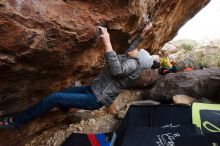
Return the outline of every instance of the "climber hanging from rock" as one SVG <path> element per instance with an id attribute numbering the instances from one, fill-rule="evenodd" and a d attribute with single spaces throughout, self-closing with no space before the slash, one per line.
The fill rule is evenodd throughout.
<path id="1" fill-rule="evenodd" d="M 45 97 L 40 101 L 31 107 L 25 110 L 15 114 L 4 116 L 0 118 L 0 128 L 19 127 L 44 114 L 54 107 L 57 107 L 63 110 L 71 108 L 75 108 L 87 110 L 96 110 L 104 106 L 111 104 L 116 98 L 122 90 L 127 88 L 135 80 L 139 77 L 144 69 L 152 68 L 154 59 L 148 52 L 143 49 L 138 50 L 137 48 L 138 44 L 142 41 L 143 37 L 149 32 L 152 27 L 152 23 L 148 23 L 132 42 L 126 55 L 116 55 L 116 54 L 112 47 L 109 34 L 106 28 L 100 26 L 101 32 L 102 33 L 100 36 L 104 45 L 105 56 L 106 64 L 106 68 L 91 82 L 90 86 L 71 87 L 62 91 L 53 93 Z"/>

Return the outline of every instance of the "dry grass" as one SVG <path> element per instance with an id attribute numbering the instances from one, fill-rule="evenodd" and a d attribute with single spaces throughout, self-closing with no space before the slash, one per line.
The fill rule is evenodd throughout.
<path id="1" fill-rule="evenodd" d="M 200 65 L 205 68 L 216 67 L 220 67 L 220 48 L 218 48 L 213 51 L 208 53 L 207 51 L 204 55 L 203 55 L 199 61 Z"/>
<path id="2" fill-rule="evenodd" d="M 179 51 L 175 53 L 177 57 L 176 58 L 176 64 L 179 69 L 183 69 L 187 67 L 190 67 L 194 69 L 208 68 L 213 67 L 220 67 L 220 40 L 214 40 L 216 41 L 211 41 L 207 44 L 202 44 L 196 43 L 193 41 L 188 42 L 186 41 L 181 41 L 181 43 L 177 44 L 178 50 Z"/>
<path id="3" fill-rule="evenodd" d="M 178 57 L 176 62 L 176 66 L 181 70 L 182 70 L 187 67 L 190 67 L 196 69 L 200 68 L 198 61 L 199 60 L 197 55 L 196 54 L 196 53 L 191 52 L 187 52 L 183 54 L 182 54 L 179 56 Z"/>

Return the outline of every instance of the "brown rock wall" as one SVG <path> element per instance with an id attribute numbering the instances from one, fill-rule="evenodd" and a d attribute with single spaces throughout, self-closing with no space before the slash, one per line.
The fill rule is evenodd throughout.
<path id="1" fill-rule="evenodd" d="M 114 48 L 118 53 L 124 52 L 128 45 L 127 39 L 129 38 L 129 33 L 135 30 L 143 21 L 143 17 L 146 13 L 150 16 L 153 24 L 153 29 L 150 33 L 144 40 L 140 47 L 148 48 L 151 53 L 156 53 L 164 43 L 173 38 L 181 26 L 207 4 L 211 0 L 202 0 L 198 1 L 188 0 L 97 0 L 67 0 L 67 2 L 60 0 L 0 0 L 0 72 L 0 107 L 1 113 L 5 114 L 18 111 L 30 106 L 41 99 L 44 96 L 50 93 L 78 83 L 87 84 L 100 72 L 103 67 L 103 47 L 96 35 L 96 25 L 103 24 L 108 28 L 111 36 L 111 40 Z M 43 129 L 44 128 L 37 128 L 31 132 L 33 135 Z M 42 125 L 47 125 L 45 121 Z M 41 125 L 36 126 L 41 127 Z"/>
<path id="2" fill-rule="evenodd" d="M 164 43 L 171 39 L 176 33 L 179 28 L 197 12 L 207 4 L 210 0 L 203 0 L 199 2 L 189 0 L 185 1 L 181 0 L 174 1 L 168 0 L 147 1 L 143 0 L 86 0 L 82 1 L 78 0 L 68 0 L 67 3 L 61 0 L 52 1 L 44 0 L 2 0 L 0 3 L 0 66 L 1 73 L 0 78 L 0 94 L 0 106 L 6 113 L 15 111 L 28 106 L 49 93 L 74 84 L 79 81 L 83 84 L 87 84 L 92 78 L 98 74 L 103 66 L 103 58 L 102 45 L 96 37 L 96 26 L 103 23 L 109 30 L 114 49 L 119 53 L 123 52 L 128 45 L 127 41 L 130 32 L 134 31 L 142 22 L 145 14 L 149 15 L 154 26 L 151 32 L 141 45 L 141 47 L 149 48 L 150 52 L 157 52 Z"/>

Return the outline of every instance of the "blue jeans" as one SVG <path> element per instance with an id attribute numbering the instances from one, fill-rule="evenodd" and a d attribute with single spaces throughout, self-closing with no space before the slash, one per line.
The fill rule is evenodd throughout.
<path id="1" fill-rule="evenodd" d="M 51 109 L 54 107 L 57 107 L 64 110 L 64 109 L 75 108 L 87 110 L 95 110 L 100 108 L 104 105 L 102 103 L 98 101 L 96 96 L 95 96 L 90 88 L 90 86 L 84 86 L 80 87 L 72 87 L 64 90 L 60 92 L 56 92 L 49 95 L 44 98 L 33 106 L 25 110 L 14 115 L 13 114 L 14 124 L 17 127 L 23 124 L 27 123 L 35 118 L 39 117 L 41 115 L 46 113 Z"/>

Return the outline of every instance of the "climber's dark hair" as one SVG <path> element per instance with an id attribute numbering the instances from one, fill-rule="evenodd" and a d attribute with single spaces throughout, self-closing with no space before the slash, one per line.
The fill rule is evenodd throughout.
<path id="1" fill-rule="evenodd" d="M 152 69 L 156 69 L 160 68 L 160 62 L 159 62 L 155 60 L 154 59 L 153 64 L 151 67 Z"/>

